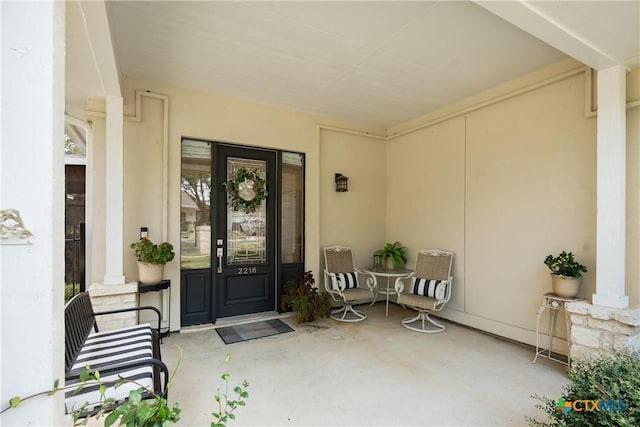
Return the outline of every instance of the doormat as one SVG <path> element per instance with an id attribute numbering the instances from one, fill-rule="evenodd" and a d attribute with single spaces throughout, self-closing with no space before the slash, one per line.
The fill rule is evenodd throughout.
<path id="1" fill-rule="evenodd" d="M 294 331 L 295 330 L 279 319 L 273 319 L 271 320 L 263 321 L 218 328 L 216 330 L 222 340 L 227 344 L 229 344 L 261 338 Z"/>

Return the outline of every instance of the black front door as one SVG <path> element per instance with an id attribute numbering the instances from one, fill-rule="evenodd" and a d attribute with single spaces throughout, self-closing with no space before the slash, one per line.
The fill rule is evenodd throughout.
<path id="1" fill-rule="evenodd" d="M 276 195 L 278 194 L 276 164 L 276 151 L 247 148 L 217 143 L 214 149 L 215 166 L 214 217 L 214 230 L 212 234 L 212 269 L 214 297 L 215 318 L 275 310 L 276 306 Z M 266 194 L 261 203 L 256 203 L 264 189 Z"/>

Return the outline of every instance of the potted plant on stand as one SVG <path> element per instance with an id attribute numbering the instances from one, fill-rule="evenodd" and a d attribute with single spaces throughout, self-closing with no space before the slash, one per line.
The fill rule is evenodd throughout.
<path id="1" fill-rule="evenodd" d="M 557 256 L 548 255 L 545 259 L 544 263 L 549 268 L 551 276 L 553 293 L 558 296 L 571 298 L 577 296 L 580 290 L 580 286 L 582 273 L 587 273 L 587 267 L 575 261 L 573 253 L 564 251 Z"/>
<path id="2" fill-rule="evenodd" d="M 384 269 L 389 270 L 393 270 L 397 268 L 401 268 L 405 265 L 407 261 L 406 252 L 406 247 L 403 246 L 397 241 L 393 243 L 387 243 L 384 248 L 378 250 L 373 254 L 380 256 L 383 261 L 383 265 Z"/>
<path id="3" fill-rule="evenodd" d="M 141 283 L 148 284 L 156 284 L 162 281 L 164 272 L 164 265 L 175 258 L 175 253 L 171 244 L 166 242 L 155 244 L 147 238 L 142 238 L 136 242 L 131 243 L 130 246 L 134 251 L 138 264 L 138 279 Z"/>

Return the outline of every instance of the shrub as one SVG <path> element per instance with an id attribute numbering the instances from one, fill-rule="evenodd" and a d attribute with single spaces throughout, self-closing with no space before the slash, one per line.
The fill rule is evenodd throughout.
<path id="1" fill-rule="evenodd" d="M 592 359 L 575 361 L 569 372 L 570 383 L 564 387 L 562 396 L 556 400 L 535 395 L 531 397 L 543 402 L 535 407 L 544 410 L 553 422 L 545 423 L 527 417 L 530 426 L 640 426 L 640 354 L 623 351 L 612 355 L 602 354 Z"/>
<path id="2" fill-rule="evenodd" d="M 318 292 L 318 289 L 313 286 L 315 282 L 311 271 L 304 272 L 303 284 L 296 284 L 292 282 L 286 283 L 284 289 L 285 293 L 281 296 L 281 308 L 284 312 L 288 309 L 296 310 L 296 323 L 310 322 L 316 319 L 327 317 L 331 309 L 331 304 L 329 295 L 325 292 Z"/>

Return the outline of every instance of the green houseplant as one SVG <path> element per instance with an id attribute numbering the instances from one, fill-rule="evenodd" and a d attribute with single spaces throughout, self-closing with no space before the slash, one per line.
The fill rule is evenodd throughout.
<path id="1" fill-rule="evenodd" d="M 320 292 L 313 286 L 315 282 L 311 271 L 304 272 L 304 278 L 302 284 L 296 284 L 292 281 L 285 284 L 285 291 L 281 298 L 281 307 L 282 311 L 286 311 L 290 309 L 296 311 L 296 323 L 310 322 L 316 319 L 327 318 L 331 309 L 331 303 L 329 295 L 325 292 Z"/>
<path id="2" fill-rule="evenodd" d="M 406 252 L 406 247 L 402 246 L 400 242 L 397 241 L 393 243 L 386 243 L 385 247 L 374 252 L 375 255 L 379 255 L 383 260 L 385 268 L 389 270 L 397 268 L 401 268 L 405 265 L 407 261 Z"/>
<path id="3" fill-rule="evenodd" d="M 583 273 L 587 273 L 587 267 L 576 261 L 572 252 L 563 251 L 557 256 L 549 255 L 545 258 L 544 263 L 549 269 L 551 274 L 553 293 L 562 297 L 575 297 L 579 293 L 580 287 L 580 279 Z"/>
<path id="4" fill-rule="evenodd" d="M 171 244 L 166 242 L 155 244 L 147 238 L 142 238 L 137 241 L 130 244 L 130 248 L 134 250 L 134 254 L 138 262 L 138 280 L 143 283 L 148 284 L 152 284 L 159 283 L 162 279 L 164 271 L 164 265 L 175 258 L 175 253 Z"/>

